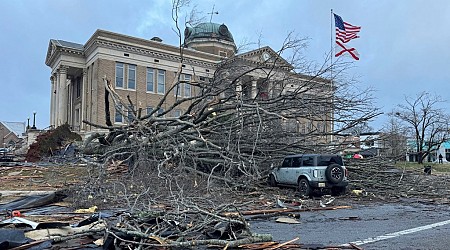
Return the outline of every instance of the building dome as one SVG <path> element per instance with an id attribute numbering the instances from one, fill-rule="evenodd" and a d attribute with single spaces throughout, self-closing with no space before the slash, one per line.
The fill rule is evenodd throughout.
<path id="1" fill-rule="evenodd" d="M 193 27 L 186 27 L 184 34 L 184 47 L 190 48 L 208 53 L 215 54 L 224 57 L 228 57 L 235 54 L 237 49 L 232 35 L 228 28 L 225 24 L 220 24 L 214 23 L 208 22 L 210 23 L 201 23 Z"/>
<path id="2" fill-rule="evenodd" d="M 232 35 L 225 24 L 209 23 L 201 23 L 194 27 L 187 27 L 184 32 L 185 38 L 185 43 L 188 43 L 193 40 L 198 38 L 203 39 L 212 39 L 229 41 L 235 43 Z"/>

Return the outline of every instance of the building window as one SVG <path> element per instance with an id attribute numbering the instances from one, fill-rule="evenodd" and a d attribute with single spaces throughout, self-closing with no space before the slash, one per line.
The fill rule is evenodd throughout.
<path id="1" fill-rule="evenodd" d="M 75 123 L 78 124 L 80 123 L 80 109 L 78 108 L 76 109 L 75 110 Z"/>
<path id="2" fill-rule="evenodd" d="M 147 92 L 155 92 L 154 89 L 154 69 L 152 68 L 147 68 Z"/>
<path id="3" fill-rule="evenodd" d="M 180 83 L 178 83 L 177 86 L 174 87 L 174 96 L 181 96 L 181 90 L 182 86 L 181 88 L 182 84 Z"/>
<path id="4" fill-rule="evenodd" d="M 127 88 L 135 90 L 136 88 L 136 65 L 128 65 L 128 84 Z"/>
<path id="5" fill-rule="evenodd" d="M 158 70 L 157 86 L 157 90 L 159 94 L 164 94 L 165 92 L 165 71 L 163 70 Z"/>
<path id="6" fill-rule="evenodd" d="M 122 107 L 120 104 L 117 108 L 116 106 L 115 115 L 115 123 L 123 123 Z"/>
<path id="7" fill-rule="evenodd" d="M 185 84 L 184 85 L 185 89 L 184 87 L 184 96 L 187 97 L 191 97 L 191 84 L 190 86 L 191 79 L 191 75 L 184 75 Z"/>
<path id="8" fill-rule="evenodd" d="M 133 110 L 134 110 L 134 106 L 133 105 L 129 105 L 128 107 L 127 114 L 127 121 L 128 123 L 132 123 L 135 119 L 135 116 Z"/>
<path id="9" fill-rule="evenodd" d="M 124 64 L 122 63 L 116 63 L 116 77 L 115 86 L 118 88 L 123 88 L 124 72 Z"/>
<path id="10" fill-rule="evenodd" d="M 326 123 L 324 122 L 319 122 L 317 125 L 318 129 L 318 132 L 325 133 L 326 131 Z"/>
<path id="11" fill-rule="evenodd" d="M 164 109 L 163 108 L 159 108 L 157 114 L 158 112 L 158 116 L 162 116 L 163 112 L 164 114 Z"/>
<path id="12" fill-rule="evenodd" d="M 175 117 L 177 118 L 181 116 L 181 110 L 178 109 L 174 111 L 174 117 Z"/>
<path id="13" fill-rule="evenodd" d="M 76 80 L 76 98 L 79 98 L 81 95 L 81 79 L 78 77 Z"/>
<path id="14" fill-rule="evenodd" d="M 153 111 L 153 107 L 149 106 L 146 108 L 146 114 L 148 115 L 152 113 Z"/>

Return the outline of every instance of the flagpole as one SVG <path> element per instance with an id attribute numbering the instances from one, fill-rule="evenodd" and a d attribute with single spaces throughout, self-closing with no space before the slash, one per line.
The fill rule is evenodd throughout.
<path id="1" fill-rule="evenodd" d="M 331 50 L 330 59 L 331 64 L 330 67 L 330 82 L 333 98 L 334 96 L 333 83 L 333 59 L 334 55 L 333 44 L 333 18 L 334 20 L 333 13 L 333 9 L 331 9 L 331 13 L 330 32 L 330 52 Z M 334 131 L 334 111 L 332 110 L 333 113 L 331 121 L 331 130 Z M 330 138 L 330 142 L 333 142 L 333 136 L 331 132 Z M 332 99 L 334 103 L 334 98 Z"/>
<path id="2" fill-rule="evenodd" d="M 333 9 L 331 9 L 331 13 L 330 32 L 331 33 L 330 38 L 330 52 L 331 50 L 330 59 L 331 63 L 330 68 L 330 72 L 331 82 L 333 78 L 332 72 L 333 73 L 332 69 L 333 67 L 333 58 L 334 54 L 333 47 Z"/>

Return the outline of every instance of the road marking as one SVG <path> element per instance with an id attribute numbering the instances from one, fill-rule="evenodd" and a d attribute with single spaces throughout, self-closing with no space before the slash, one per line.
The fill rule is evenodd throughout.
<path id="1" fill-rule="evenodd" d="M 409 229 L 397 232 L 391 233 L 376 237 L 369 238 L 364 240 L 351 242 L 351 244 L 358 245 L 362 245 L 379 241 L 393 238 L 425 230 L 445 225 L 450 224 L 450 220 L 445 220 L 447 221 L 444 221 L 419 227 Z M 350 244 L 344 244 L 341 246 L 350 246 Z"/>

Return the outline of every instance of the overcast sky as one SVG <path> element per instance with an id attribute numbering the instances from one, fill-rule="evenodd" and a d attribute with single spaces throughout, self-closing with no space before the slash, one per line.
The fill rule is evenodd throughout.
<path id="1" fill-rule="evenodd" d="M 398 104 L 404 102 L 404 96 L 414 96 L 420 92 L 427 91 L 449 100 L 450 92 L 450 72 L 449 68 L 450 56 L 450 0 L 380 0 L 376 1 L 350 0 L 331 1 L 323 0 L 260 0 L 256 1 L 244 0 L 193 0 L 191 4 L 209 21 L 209 14 L 213 7 L 220 13 L 213 16 L 212 22 L 227 24 L 237 44 L 261 41 L 262 46 L 268 45 L 275 50 L 279 49 L 288 33 L 293 31 L 301 37 L 309 38 L 309 45 L 304 54 L 311 61 L 321 62 L 330 49 L 331 23 L 331 9 L 349 23 L 363 27 L 358 38 L 349 43 L 359 51 L 360 58 L 348 73 L 358 77 L 360 88 L 373 87 L 377 106 L 385 112 L 389 112 Z M 166 44 L 178 45 L 177 37 L 172 30 L 174 25 L 171 16 L 171 0 L 136 0 L 130 1 L 108 0 L 0 0 L 0 76 L 1 91 L 0 104 L 0 121 L 19 121 L 24 122 L 36 112 L 37 128 L 44 128 L 49 125 L 50 95 L 50 68 L 45 65 L 45 58 L 50 38 L 85 44 L 97 28 L 142 38 L 161 37 Z M 380 129 L 386 119 L 384 115 L 370 124 L 376 129 Z"/>

